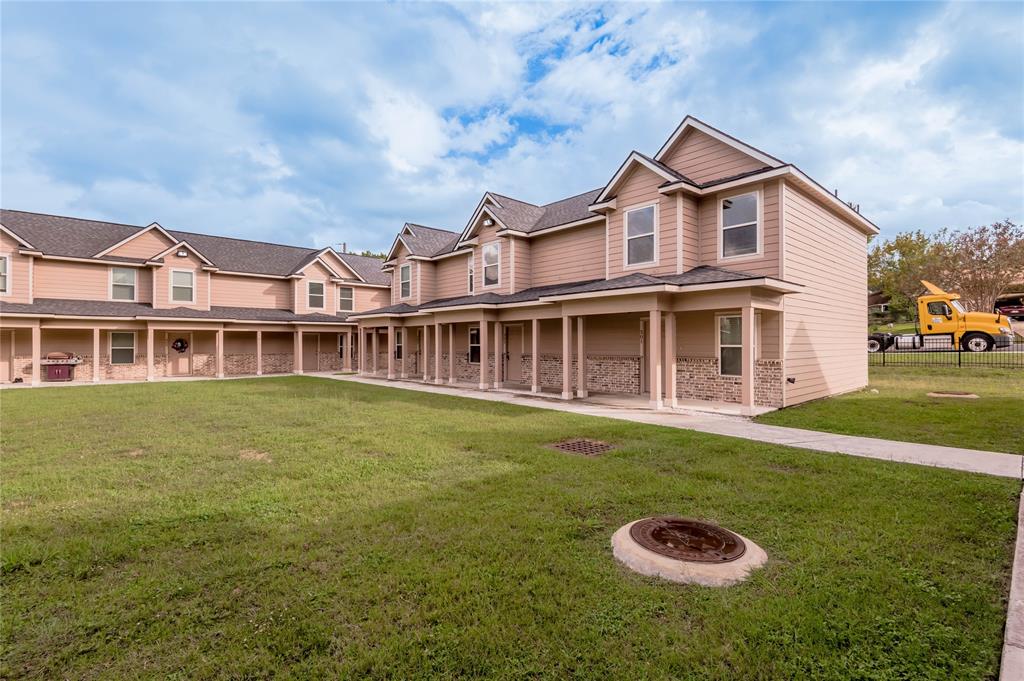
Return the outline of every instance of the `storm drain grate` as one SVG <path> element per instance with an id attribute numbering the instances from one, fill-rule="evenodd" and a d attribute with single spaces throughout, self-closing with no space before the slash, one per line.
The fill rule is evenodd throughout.
<path id="1" fill-rule="evenodd" d="M 584 438 L 574 438 L 550 445 L 551 447 L 560 451 L 591 457 L 613 450 L 614 448 L 611 444 L 601 441 Z"/>

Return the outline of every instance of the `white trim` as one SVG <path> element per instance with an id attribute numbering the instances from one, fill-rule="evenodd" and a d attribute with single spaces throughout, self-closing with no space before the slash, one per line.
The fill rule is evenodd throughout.
<path id="1" fill-rule="evenodd" d="M 759 184 L 754 187 L 716 196 L 717 229 L 716 236 L 716 263 L 728 263 L 759 259 L 764 257 L 764 216 L 763 212 L 764 200 L 763 184 Z M 756 228 L 756 251 L 752 253 L 747 253 L 731 256 L 724 256 L 724 215 L 722 205 L 725 200 L 754 193 L 756 202 L 756 223 L 743 223 L 731 226 L 727 229 L 735 229 L 755 224 Z"/>
<path id="2" fill-rule="evenodd" d="M 684 231 L 683 220 L 683 198 L 681 193 L 677 193 L 676 198 L 676 273 L 681 274 L 684 270 L 683 262 L 684 258 L 683 251 L 683 235 Z"/>
<path id="3" fill-rule="evenodd" d="M 170 269 L 168 277 L 168 302 L 173 303 L 184 303 L 195 304 L 196 300 L 196 281 L 195 270 L 177 269 Z M 176 300 L 172 297 L 175 286 L 173 280 L 173 276 L 175 272 L 189 273 L 192 277 L 191 296 L 190 300 L 186 301 L 180 300 Z M 176 288 L 186 288 L 181 285 Z"/>
<path id="4" fill-rule="evenodd" d="M 496 232 L 496 236 L 518 236 L 524 238 L 531 238 L 548 234 L 553 232 L 594 224 L 595 224 L 606 217 L 596 213 L 595 215 L 570 222 L 553 225 L 528 232 L 510 229 L 506 229 Z"/>
<path id="5" fill-rule="evenodd" d="M 327 290 L 326 281 L 322 280 L 311 280 L 306 281 L 307 285 L 306 290 L 306 308 L 312 310 L 327 310 Z M 318 306 L 311 305 L 310 297 L 313 295 L 309 288 L 314 284 L 319 284 L 321 287 L 321 291 L 322 305 Z"/>
<path id="6" fill-rule="evenodd" d="M 438 260 L 446 258 L 451 257 L 462 255 L 472 254 L 473 251 L 471 247 L 466 249 L 461 249 L 444 254 L 439 255 L 431 257 L 430 260 Z"/>
<path id="7" fill-rule="evenodd" d="M 135 263 L 128 261 L 123 262 L 109 259 L 87 258 L 83 258 L 71 256 L 64 256 L 40 254 L 36 255 L 33 255 L 42 259 L 77 262 L 83 262 L 87 263 L 108 265 L 115 264 L 118 266 L 144 268 L 149 267 L 150 263 L 144 262 Z"/>
<path id="8" fill-rule="evenodd" d="M 547 302 L 627 295 L 656 292 L 683 293 L 740 288 L 761 287 L 781 293 L 798 293 L 805 289 L 803 285 L 795 284 L 779 280 L 773 277 L 755 277 L 755 278 L 704 284 L 653 284 L 626 288 L 571 294 L 540 296 L 540 301 Z"/>
<path id="9" fill-rule="evenodd" d="M 502 280 L 501 273 L 502 245 L 501 240 L 493 240 L 480 245 L 481 269 L 481 290 L 500 288 Z M 497 247 L 497 263 L 488 265 L 486 261 L 486 249 L 491 246 Z M 489 285 L 487 282 L 486 272 L 488 267 L 497 267 L 498 274 L 495 283 Z"/>
<path id="10" fill-rule="evenodd" d="M 95 254 L 93 258 L 99 258 L 142 235 L 147 233 L 152 230 L 156 230 L 160 233 L 172 243 L 176 244 L 180 241 L 170 234 L 157 222 L 153 222 L 146 227 L 139 230 L 111 246 Z"/>
<path id="11" fill-rule="evenodd" d="M 123 331 L 125 330 L 111 330 L 107 332 L 108 338 L 108 365 L 125 366 L 133 365 L 136 363 L 138 342 L 137 331 L 133 330 Z M 122 362 L 113 362 L 113 335 L 118 333 L 125 334 L 130 334 L 132 337 L 132 361 L 128 363 Z M 115 349 L 123 350 L 128 348 L 123 347 L 119 347 Z"/>
<path id="12" fill-rule="evenodd" d="M 604 215 L 605 229 L 605 279 L 610 279 L 610 222 L 608 214 Z"/>
<path id="13" fill-rule="evenodd" d="M 4 289 L 0 290 L 0 296 L 8 296 L 12 295 L 12 287 L 11 283 L 12 277 L 12 258 L 10 253 L 0 253 L 0 260 L 4 260 L 5 264 L 4 276 L 6 280 L 4 285 Z"/>
<path id="14" fill-rule="evenodd" d="M 0 224 L 0 232 L 5 233 L 13 239 L 19 244 L 23 244 L 27 249 L 37 250 L 29 242 L 12 231 L 1 223 Z"/>
<path id="15" fill-rule="evenodd" d="M 467 240 L 470 232 L 475 225 L 481 211 L 485 206 L 485 202 L 489 201 L 502 208 L 501 203 L 489 192 L 485 192 L 475 208 L 471 217 L 466 226 L 461 233 L 456 245 L 460 245 Z M 499 223 L 492 213 L 491 217 Z"/>
<path id="16" fill-rule="evenodd" d="M 138 270 L 134 268 L 122 267 L 115 265 L 111 265 L 108 269 L 108 300 L 114 302 L 138 302 Z M 115 269 L 120 269 L 129 271 L 133 273 L 132 294 L 132 298 L 126 299 L 113 297 L 113 274 Z M 128 286 L 125 284 L 117 284 L 120 286 Z"/>
<path id="17" fill-rule="evenodd" d="M 778 201 L 779 219 L 779 254 L 778 256 L 779 278 L 785 279 L 785 256 L 787 248 L 786 239 L 786 182 L 783 180 L 779 180 L 779 197 Z"/>
<path id="18" fill-rule="evenodd" d="M 516 291 L 515 282 L 515 239 L 509 239 L 510 251 L 510 275 L 509 279 L 510 287 L 510 293 L 514 293 Z"/>
<path id="19" fill-rule="evenodd" d="M 337 288 L 337 293 L 338 307 L 337 311 L 342 312 L 355 312 L 355 288 L 347 285 L 339 285 Z M 346 300 L 341 295 L 342 289 L 348 289 L 351 293 L 351 297 L 348 299 L 351 303 L 351 309 L 346 309 L 341 306 L 342 300 Z"/>
<path id="20" fill-rule="evenodd" d="M 632 151 L 590 206 L 601 206 L 618 187 L 627 173 L 631 171 L 636 164 L 642 165 L 667 181 L 683 185 L 687 184 L 674 174 L 668 172 L 656 163 L 652 162 L 636 151 Z M 690 185 L 693 189 L 697 189 L 697 185 Z"/>
<path id="21" fill-rule="evenodd" d="M 738 374 L 726 374 L 722 373 L 722 364 L 721 351 L 722 347 L 739 348 L 742 354 L 742 338 L 743 334 L 742 325 L 742 314 L 738 314 L 733 312 L 715 313 L 715 327 L 714 331 L 715 335 L 716 357 L 718 365 L 718 375 L 723 377 L 738 378 L 742 378 L 742 360 L 741 363 L 741 372 Z M 741 325 L 741 341 L 739 345 L 731 344 L 723 346 L 721 343 L 721 319 L 735 318 L 740 319 Z"/>
<path id="22" fill-rule="evenodd" d="M 660 249 L 659 227 L 660 211 L 659 200 L 631 206 L 622 210 L 623 255 L 622 270 L 629 270 L 643 269 L 657 266 L 660 258 L 659 247 Z M 653 208 L 652 235 L 645 234 L 629 237 L 628 232 L 628 219 L 629 213 L 646 209 Z M 653 235 L 653 250 L 652 254 L 653 260 L 636 263 L 628 263 L 628 246 L 631 239 L 640 238 Z"/>
<path id="23" fill-rule="evenodd" d="M 691 128 L 698 130 L 731 147 L 770 166 L 783 165 L 782 161 L 763 152 L 706 124 L 688 114 L 655 155 L 654 159 L 660 162 L 667 153 L 682 136 L 685 132 Z"/>
<path id="24" fill-rule="evenodd" d="M 398 290 L 398 300 L 404 300 L 412 297 L 412 264 L 407 262 L 399 265 Z M 402 276 L 403 269 L 409 272 L 408 282 L 409 288 L 409 293 L 403 296 L 402 287 L 403 283 Z"/>

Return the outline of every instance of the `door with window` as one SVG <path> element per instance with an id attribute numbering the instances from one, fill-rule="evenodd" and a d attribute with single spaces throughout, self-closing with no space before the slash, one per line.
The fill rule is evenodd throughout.
<path id="1" fill-rule="evenodd" d="M 522 382 L 522 362 L 523 338 L 524 329 L 522 325 L 505 325 L 504 330 L 504 374 L 506 382 L 518 384 Z"/>
<path id="2" fill-rule="evenodd" d="M 925 308 L 926 316 L 921 321 L 925 333 L 934 334 L 954 334 L 957 330 L 958 323 L 957 318 L 949 304 L 945 301 L 928 301 Z"/>

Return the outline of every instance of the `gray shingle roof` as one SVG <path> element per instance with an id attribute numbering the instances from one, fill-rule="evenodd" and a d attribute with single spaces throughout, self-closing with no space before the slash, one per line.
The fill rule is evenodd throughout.
<path id="1" fill-rule="evenodd" d="M 91 258 L 97 253 L 137 233 L 142 227 L 129 225 L 3 209 L 0 213 L 0 223 L 46 254 L 85 258 Z M 321 250 L 173 230 L 166 230 L 176 239 L 186 241 L 222 270 L 281 276 L 286 276 L 294 272 Z M 342 254 L 347 264 L 351 263 L 368 283 L 387 284 L 391 281 L 380 269 L 382 260 Z M 120 260 L 143 262 L 138 259 L 125 259 Z M 116 259 L 113 255 L 103 259 Z"/>
<path id="2" fill-rule="evenodd" d="M 37 299 L 31 304 L 0 303 L 0 314 L 29 314 L 86 317 L 154 317 L 202 319 L 227 319 L 245 321 L 327 323 L 343 323 L 351 313 L 325 314 L 296 314 L 287 310 L 256 308 L 212 306 L 208 311 L 181 307 L 166 309 L 154 309 L 150 304 L 122 302 L 56 299 Z"/>
<path id="3" fill-rule="evenodd" d="M 510 229 L 528 233 L 597 216 L 587 208 L 601 191 L 597 189 L 550 203 L 538 206 L 505 196 L 489 192 L 501 203 L 501 207 L 494 206 L 488 207 L 502 223 Z"/>
<path id="4" fill-rule="evenodd" d="M 484 293 L 480 294 L 432 300 L 417 306 L 402 304 L 359 313 L 355 316 L 373 314 L 402 314 L 441 308 L 476 305 L 496 305 L 536 301 L 546 297 L 616 290 L 653 285 L 677 285 L 681 286 L 763 279 L 763 275 L 752 275 L 709 266 L 700 266 L 682 274 L 657 276 L 643 273 L 635 273 L 609 280 L 602 279 L 572 282 L 527 289 L 511 294 Z"/>
<path id="5" fill-rule="evenodd" d="M 411 234 L 402 234 L 402 239 L 410 251 L 411 255 L 429 257 L 451 251 L 459 238 L 460 234 L 452 231 L 407 222 L 406 226 Z"/>

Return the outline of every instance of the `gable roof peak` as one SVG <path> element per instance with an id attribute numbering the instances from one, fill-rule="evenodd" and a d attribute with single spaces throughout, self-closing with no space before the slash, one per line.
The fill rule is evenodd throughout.
<path id="1" fill-rule="evenodd" d="M 764 163 L 768 166 L 774 167 L 785 165 L 785 162 L 710 125 L 693 116 L 688 114 L 677 127 L 655 155 L 654 160 L 661 161 L 689 129 L 698 130 L 710 136 L 727 145 L 732 147 L 753 158 Z"/>

